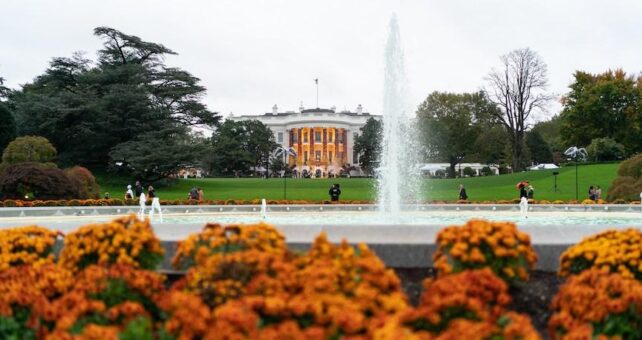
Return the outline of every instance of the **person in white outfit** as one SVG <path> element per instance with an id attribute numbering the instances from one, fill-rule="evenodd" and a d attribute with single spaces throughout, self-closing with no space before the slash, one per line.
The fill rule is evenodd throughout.
<path id="1" fill-rule="evenodd" d="M 527 181 L 520 183 L 519 187 L 520 193 L 520 204 L 519 202 L 520 212 L 522 217 L 527 218 L 528 206 L 528 197 L 527 188 L 529 185 L 528 181 Z"/>
<path id="2" fill-rule="evenodd" d="M 141 194 L 139 197 L 140 210 L 139 213 L 140 218 L 143 219 L 145 215 L 145 211 L 146 199 L 145 193 L 141 193 Z"/>
<path id="3" fill-rule="evenodd" d="M 132 186 L 131 185 L 127 185 L 127 191 L 126 189 L 125 199 L 133 199 L 133 195 L 134 195 L 132 190 Z"/>
<path id="4" fill-rule="evenodd" d="M 154 214 L 154 210 L 156 210 L 159 214 L 161 223 L 163 221 L 162 212 L 159 199 L 156 194 L 154 189 L 153 186 L 149 186 L 148 189 L 148 197 L 153 199 L 152 200 L 150 211 L 149 214 L 150 219 L 152 218 Z"/>

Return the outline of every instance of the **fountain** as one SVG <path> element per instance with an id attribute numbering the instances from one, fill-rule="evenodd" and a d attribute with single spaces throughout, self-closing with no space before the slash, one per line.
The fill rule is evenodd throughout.
<path id="1" fill-rule="evenodd" d="M 378 195 L 377 200 L 380 211 L 385 213 L 390 218 L 396 218 L 401 212 L 402 203 L 410 203 L 417 202 L 420 185 L 416 167 L 416 147 L 412 144 L 417 140 L 413 122 L 413 115 L 407 100 L 407 83 L 404 66 L 404 58 L 401 46 L 399 28 L 397 17 L 393 14 L 389 26 L 389 34 L 385 48 L 384 90 L 383 105 L 383 132 L 380 156 L 380 165 L 377 171 L 377 183 Z"/>

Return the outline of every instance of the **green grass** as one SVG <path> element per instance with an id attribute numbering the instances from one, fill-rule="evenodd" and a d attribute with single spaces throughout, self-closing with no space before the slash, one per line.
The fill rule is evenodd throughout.
<path id="1" fill-rule="evenodd" d="M 521 180 L 528 180 L 534 186 L 536 199 L 555 200 L 559 199 L 566 200 L 575 199 L 575 167 L 570 166 L 555 170 L 560 172 L 557 179 L 558 191 L 554 193 L 553 170 L 532 171 L 507 175 L 454 179 L 425 179 L 423 191 L 425 199 L 444 200 L 456 200 L 458 196 L 458 186 L 463 183 L 471 201 L 504 200 L 518 198 L 518 192 L 514 185 Z M 203 188 L 206 199 L 242 199 L 246 200 L 258 198 L 275 199 L 283 199 L 283 179 L 231 178 L 209 178 L 207 179 L 180 179 L 177 184 L 167 187 L 157 188 L 157 193 L 161 199 L 185 199 L 191 187 L 195 186 Z M 287 199 L 302 200 L 321 200 L 328 199 L 328 191 L 331 183 L 340 183 L 342 191 L 341 200 L 373 200 L 375 195 L 373 179 L 289 179 L 287 181 Z M 605 197 L 608 187 L 616 176 L 617 163 L 578 166 L 579 200 L 587 198 L 588 186 L 602 186 L 603 197 Z M 98 175 L 102 193 L 108 191 L 114 198 L 124 196 L 126 184 L 134 184 L 125 178 Z"/>

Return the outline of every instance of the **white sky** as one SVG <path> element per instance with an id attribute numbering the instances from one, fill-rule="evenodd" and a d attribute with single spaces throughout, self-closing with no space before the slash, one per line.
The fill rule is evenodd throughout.
<path id="1" fill-rule="evenodd" d="M 182 67 L 201 79 L 208 92 L 204 100 L 210 109 L 225 114 L 258 114 L 270 111 L 273 104 L 278 104 L 280 111 L 297 109 L 301 100 L 307 108 L 317 106 L 313 78 L 320 78 L 320 106 L 354 110 L 359 103 L 369 112 L 379 114 L 382 106 L 383 78 L 383 51 L 389 18 L 394 11 L 398 14 L 409 82 L 410 97 L 416 107 L 431 91 L 476 91 L 484 85 L 484 77 L 499 61 L 498 57 L 516 48 L 529 47 L 538 52 L 549 67 L 550 92 L 564 94 L 575 70 L 598 72 L 611 68 L 622 68 L 631 74 L 642 70 L 642 1 L 597 1 L 451 0 L 447 1 L 303 0 L 237 1 L 81 0 L 0 0 L 0 75 L 14 88 L 31 80 L 43 71 L 53 56 L 69 56 L 76 50 L 87 51 L 92 58 L 102 43 L 91 33 L 95 26 L 109 26 L 149 41 L 158 42 L 180 53 L 167 59 L 167 64 Z M 550 114 L 559 110 L 559 105 L 551 105 Z"/>

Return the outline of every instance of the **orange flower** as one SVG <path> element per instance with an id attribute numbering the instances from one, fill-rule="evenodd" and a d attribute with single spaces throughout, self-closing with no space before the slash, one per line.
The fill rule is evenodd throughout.
<path id="1" fill-rule="evenodd" d="M 518 230 L 515 224 L 506 222 L 492 222 L 481 220 L 472 220 L 461 226 L 452 226 L 441 230 L 437 236 L 437 250 L 433 257 L 434 265 L 440 275 L 446 275 L 462 270 L 489 267 L 495 269 L 497 275 L 508 282 L 517 280 L 527 281 L 529 270 L 533 269 L 537 260 L 537 256 L 530 242 L 530 236 Z"/>

